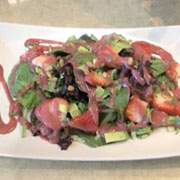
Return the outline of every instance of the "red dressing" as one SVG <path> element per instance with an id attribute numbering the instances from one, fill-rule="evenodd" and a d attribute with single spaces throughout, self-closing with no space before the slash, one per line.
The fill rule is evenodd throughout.
<path id="1" fill-rule="evenodd" d="M 3 68 L 0 64 L 0 82 L 3 88 L 8 100 L 10 105 L 9 108 L 9 122 L 6 124 L 4 123 L 0 113 L 0 134 L 7 134 L 11 132 L 16 128 L 17 124 L 17 120 L 11 116 L 11 114 L 13 111 L 16 112 L 20 111 L 20 105 L 13 101 L 13 100 L 11 96 L 7 85 L 4 78 L 3 73 Z"/>

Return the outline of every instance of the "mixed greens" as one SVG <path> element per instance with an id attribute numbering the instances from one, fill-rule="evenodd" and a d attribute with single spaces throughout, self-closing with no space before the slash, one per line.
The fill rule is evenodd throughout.
<path id="1" fill-rule="evenodd" d="M 29 39 L 24 43 L 27 49 L 26 53 L 20 56 L 20 61 L 13 69 L 9 77 L 8 82 L 12 96 L 21 107 L 21 113 L 17 114 L 12 112 L 12 116 L 17 116 L 23 127 L 22 137 L 26 137 L 26 129 L 30 130 L 34 136 L 40 136 L 52 143 L 58 144 L 62 150 L 66 150 L 72 142 L 78 140 L 92 147 L 96 147 L 116 142 L 127 140 L 135 136 L 142 139 L 148 137 L 155 129 L 163 126 L 172 128 L 178 132 L 180 124 L 180 93 L 179 86 L 180 66 L 167 51 L 159 47 L 143 41 L 132 42 L 131 40 L 127 40 L 122 36 L 115 33 L 103 36 L 99 41 L 94 35 L 89 36 L 86 34 L 77 39 L 75 36 L 70 37 L 65 43 L 56 41 L 35 39 Z"/>

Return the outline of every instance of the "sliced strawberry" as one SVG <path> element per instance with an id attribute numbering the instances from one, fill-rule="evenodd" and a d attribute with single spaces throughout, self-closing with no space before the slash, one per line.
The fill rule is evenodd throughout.
<path id="1" fill-rule="evenodd" d="M 54 64 L 55 66 L 56 62 L 55 58 L 56 57 L 52 56 L 46 54 L 45 54 L 38 56 L 33 59 L 32 62 L 33 65 L 41 67 L 43 70 L 47 70 L 45 69 L 47 68 L 52 64 Z"/>
<path id="2" fill-rule="evenodd" d="M 164 93 L 156 93 L 154 94 L 153 95 L 151 103 L 152 107 L 160 111 L 163 111 L 170 115 L 176 115 L 180 116 L 180 105 L 178 101 L 178 100 L 172 98 L 175 97 L 170 94 Z"/>
<path id="3" fill-rule="evenodd" d="M 171 91 L 173 94 L 174 95 L 179 99 L 180 99 L 180 88 L 176 88 L 176 89 Z"/>
<path id="4" fill-rule="evenodd" d="M 168 117 L 167 113 L 161 111 L 155 110 L 154 109 L 151 113 L 151 122 L 153 127 L 155 128 L 160 126 L 166 123 L 167 117 Z"/>
<path id="5" fill-rule="evenodd" d="M 97 86 L 107 86 L 112 83 L 111 74 L 112 73 L 97 73 L 93 71 L 90 72 L 90 73 L 85 76 L 85 79 L 89 84 Z"/>
<path id="6" fill-rule="evenodd" d="M 151 58 L 152 53 L 151 46 L 149 43 L 142 41 L 135 41 L 137 42 L 133 42 L 131 45 L 133 49 L 134 54 L 133 57 L 137 60 L 141 61 L 146 60 L 150 60 Z"/>
<path id="7" fill-rule="evenodd" d="M 66 118 L 67 110 L 69 106 L 69 104 L 65 99 L 61 98 L 55 98 L 53 99 L 44 101 L 42 104 L 35 109 L 35 114 L 39 121 L 40 121 L 45 125 L 50 128 L 54 130 L 60 130 L 62 126 L 62 121 Z"/>
<path id="8" fill-rule="evenodd" d="M 76 117 L 69 122 L 70 127 L 76 129 L 77 129 L 93 134 L 95 134 L 98 128 L 98 123 L 99 111 L 97 107 L 98 106 L 90 108 L 89 106 L 89 110 L 85 111 L 82 115 Z"/>
<path id="9" fill-rule="evenodd" d="M 141 122 L 146 114 L 147 102 L 143 101 L 136 96 L 133 96 L 129 103 L 128 104 L 126 108 L 126 114 L 130 121 L 139 123 L 140 122 Z"/>
<path id="10" fill-rule="evenodd" d="M 161 57 L 162 60 L 169 64 L 171 64 L 175 63 L 175 61 L 170 53 L 168 52 L 164 49 L 158 46 L 151 44 L 151 47 L 152 53 L 157 55 Z"/>
<path id="11" fill-rule="evenodd" d="M 20 62 L 28 62 L 35 58 L 36 57 L 42 54 L 44 52 L 40 49 L 32 49 L 28 51 L 20 56 Z"/>
<path id="12" fill-rule="evenodd" d="M 144 60 L 151 60 L 151 56 L 154 54 L 160 56 L 162 60 L 169 64 L 171 64 L 175 63 L 175 61 L 172 56 L 172 55 L 162 48 L 158 46 L 151 44 L 147 42 L 141 41 L 135 41 L 137 42 L 133 42 L 131 45 L 133 49 L 134 55 L 133 57 L 137 60 L 141 61 Z"/>
<path id="13" fill-rule="evenodd" d="M 120 57 L 115 51 L 111 43 L 106 44 L 104 41 L 103 44 L 102 43 L 96 51 L 95 49 L 96 54 L 98 58 L 99 59 L 95 61 L 95 67 L 97 68 L 101 66 L 103 64 L 107 66 L 108 67 L 113 67 L 117 68 L 119 66 L 123 64 L 127 64 L 128 62 L 128 58 L 126 57 Z"/>
<path id="14" fill-rule="evenodd" d="M 179 83 L 180 79 L 179 81 L 180 75 L 180 64 L 176 63 L 173 63 L 168 71 L 166 71 L 166 74 L 169 78 L 171 80 L 175 83 L 176 87 L 179 87 L 180 85 L 180 81 Z"/>

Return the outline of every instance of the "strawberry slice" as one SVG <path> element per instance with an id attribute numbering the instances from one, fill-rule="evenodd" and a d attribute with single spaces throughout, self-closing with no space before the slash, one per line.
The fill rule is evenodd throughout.
<path id="1" fill-rule="evenodd" d="M 46 55 L 48 54 L 45 54 L 38 56 L 33 59 L 32 62 L 33 65 L 38 66 L 45 70 L 47 69 L 45 68 L 47 68 L 52 64 L 56 65 L 54 64 L 56 64 L 56 60 L 54 56 Z"/>
<path id="2" fill-rule="evenodd" d="M 81 115 L 76 117 L 69 122 L 69 124 L 71 128 L 78 129 L 84 131 L 88 133 L 95 134 L 98 129 L 98 123 L 99 111 L 97 106 L 95 106 L 93 105 L 88 108 L 90 109 L 86 111 Z"/>
<path id="3" fill-rule="evenodd" d="M 180 64 L 176 63 L 174 63 L 170 66 L 172 67 L 167 71 L 166 70 L 166 74 L 169 78 L 171 80 L 175 83 L 176 87 L 179 87 L 180 85 L 179 79 L 180 77 Z"/>
<path id="4" fill-rule="evenodd" d="M 120 57 L 116 51 L 115 53 L 115 51 L 112 44 L 110 43 L 106 44 L 104 41 L 98 48 L 92 50 L 94 50 L 95 51 L 98 58 L 99 59 L 95 61 L 95 67 L 98 68 L 102 66 L 100 65 L 106 65 L 108 67 L 113 67 L 117 68 L 119 66 L 123 64 L 127 64 L 128 62 L 128 58 L 126 57 Z"/>
<path id="5" fill-rule="evenodd" d="M 137 60 L 141 61 L 146 60 L 150 60 L 151 58 L 152 51 L 151 49 L 151 45 L 149 43 L 142 41 L 135 41 L 137 42 L 133 42 L 131 45 L 133 49 L 134 54 L 133 57 Z"/>
<path id="6" fill-rule="evenodd" d="M 151 113 L 151 122 L 153 127 L 155 128 L 160 126 L 166 123 L 167 117 L 168 117 L 167 113 L 161 111 L 155 110 L 154 109 Z"/>
<path id="7" fill-rule="evenodd" d="M 36 107 L 35 112 L 35 114 L 39 121 L 40 121 L 45 125 L 50 128 L 56 131 L 59 131 L 61 129 L 63 120 L 66 118 L 67 112 L 69 105 L 69 104 L 65 99 L 61 98 L 54 98 L 50 100 L 45 100 L 40 106 Z"/>
<path id="8" fill-rule="evenodd" d="M 85 76 L 85 79 L 89 84 L 97 86 L 107 86 L 111 84 L 112 82 L 111 76 L 111 72 L 97 73 L 93 71 L 90 72 L 90 73 Z"/>
<path id="9" fill-rule="evenodd" d="M 174 97 L 174 96 L 170 94 L 164 93 L 160 92 L 162 93 L 154 93 L 152 99 L 151 103 L 152 107 L 160 111 L 166 112 L 167 114 L 172 115 L 176 115 L 180 116 L 180 105 L 177 99 L 173 99 Z"/>
<path id="10" fill-rule="evenodd" d="M 126 108 L 126 114 L 130 121 L 139 123 L 140 122 L 141 122 L 146 114 L 147 102 L 143 101 L 136 96 L 133 96 L 129 103 L 128 104 Z"/>

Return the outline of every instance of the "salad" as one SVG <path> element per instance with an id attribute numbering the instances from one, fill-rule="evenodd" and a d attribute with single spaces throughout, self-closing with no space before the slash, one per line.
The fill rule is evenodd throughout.
<path id="1" fill-rule="evenodd" d="M 179 80 L 180 74 L 180 65 L 173 59 L 172 55 L 162 48 L 144 41 L 139 41 L 133 42 L 120 35 L 114 33 L 109 35 L 104 35 L 99 41 L 94 35 L 88 36 L 87 34 L 83 35 L 79 38 L 72 36 L 65 42 L 61 42 L 52 40 L 34 39 L 29 39 L 25 41 L 25 46 L 27 50 L 20 58 L 19 62 L 13 68 L 8 80 L 8 88 L 4 79 L 2 66 L 0 66 L 0 80 L 7 95 L 10 104 L 9 113 L 10 121 L 8 124 L 4 124 L 0 116 L 0 134 L 7 134 L 14 130 L 18 121 L 22 126 L 22 137 L 26 137 L 26 130 L 30 130 L 33 136 L 39 136 L 51 143 L 59 145 L 62 150 L 66 150 L 74 141 L 80 141 L 92 147 L 95 147 L 127 140 L 134 137 L 143 139 L 147 137 L 159 127 L 167 127 L 169 131 L 174 131 L 178 132 L 180 125 L 180 84 Z"/>

